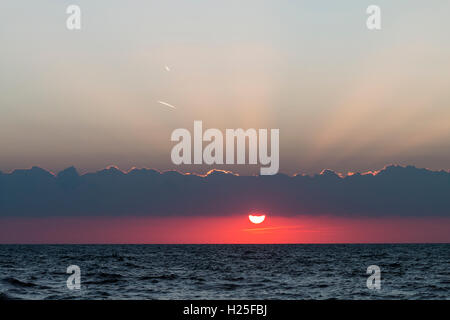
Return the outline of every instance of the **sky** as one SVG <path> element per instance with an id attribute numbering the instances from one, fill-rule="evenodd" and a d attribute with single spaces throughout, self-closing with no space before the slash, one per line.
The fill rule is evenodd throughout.
<path id="1" fill-rule="evenodd" d="M 260 225 L 252 225 L 244 214 L 240 216 L 207 218 L 203 217 L 177 218 L 110 218 L 100 217 L 84 219 L 64 217 L 22 220 L 18 219 L 4 219 L 0 225 L 0 243 L 57 244 L 84 244 L 88 243 L 107 244 L 168 244 L 264 244 L 277 243 L 281 244 L 298 243 L 449 243 L 450 223 L 449 218 L 427 219 L 420 218 L 406 219 L 401 218 L 389 219 L 354 219 L 330 217 L 270 217 Z"/>
<path id="2" fill-rule="evenodd" d="M 0 39 L 2 45 L 0 64 L 0 146 L 2 151 L 0 170 L 5 171 L 37 165 L 55 172 L 73 165 L 83 173 L 114 165 L 124 170 L 135 166 L 203 173 L 212 168 L 204 166 L 174 166 L 170 160 L 170 133 L 177 128 L 193 129 L 193 120 L 202 120 L 205 128 L 280 128 L 280 172 L 291 174 L 298 172 L 312 174 L 327 168 L 340 172 L 378 170 L 389 164 L 414 165 L 438 170 L 447 169 L 450 158 L 450 114 L 448 90 L 450 42 L 448 36 L 450 2 L 434 0 L 432 5 L 421 1 L 376 1 L 382 11 L 382 30 L 372 32 L 366 28 L 366 7 L 374 1 L 180 1 L 69 1 L 5 1 L 1 2 Z M 65 10 L 68 4 L 79 4 L 82 14 L 82 30 L 67 31 Z M 223 167 L 243 174 L 256 174 L 259 168 L 248 166 Z M 170 102 L 176 109 L 161 105 L 158 101 Z"/>
<path id="3" fill-rule="evenodd" d="M 421 199 L 425 208 L 404 206 L 409 189 L 389 189 L 389 181 L 384 183 L 386 193 L 392 191 L 394 203 L 379 201 L 372 206 L 361 207 L 361 198 L 349 199 L 348 206 L 333 206 L 333 198 L 326 203 L 327 212 L 320 212 L 320 197 L 312 199 L 311 212 L 279 212 L 276 200 L 266 196 L 272 210 L 262 210 L 269 218 L 262 230 L 251 231 L 247 217 L 253 207 L 240 211 L 206 217 L 193 212 L 166 217 L 139 211 L 139 217 L 121 212 L 119 216 L 98 211 L 97 202 L 73 205 L 72 209 L 81 208 L 96 214 L 50 211 L 36 213 L 44 199 L 34 207 L 21 206 L 35 200 L 29 190 L 43 191 L 35 181 L 51 181 L 48 185 L 64 195 L 67 190 L 55 177 L 64 169 L 74 166 L 80 175 L 98 172 L 113 165 L 126 173 L 135 168 L 152 168 L 161 172 L 172 170 L 203 175 L 212 169 L 230 170 L 242 176 L 259 174 L 260 165 L 174 165 L 171 160 L 171 133 L 180 127 L 193 131 L 194 120 L 202 120 L 204 129 L 280 129 L 280 174 L 315 175 L 329 169 L 338 174 L 377 172 L 390 165 L 411 166 L 437 171 L 450 169 L 450 97 L 448 93 L 450 78 L 449 0 L 396 0 L 297 1 L 235 0 L 99 1 L 3 0 L 0 4 L 0 193 L 6 190 L 15 195 L 5 200 L 0 197 L 0 242 L 194 242 L 242 243 L 287 242 L 450 242 L 448 204 L 442 198 L 444 187 L 433 193 L 422 187 L 422 175 L 391 176 L 394 181 L 413 181 L 415 199 Z M 81 7 L 81 30 L 69 31 L 66 27 L 66 7 L 72 3 Z M 366 8 L 374 3 L 381 7 L 381 30 L 368 30 Z M 177 191 L 187 187 L 182 179 L 165 181 L 162 187 Z M 86 231 L 72 237 L 69 229 L 76 224 Z M 374 185 L 363 185 L 362 190 L 368 198 Z M 108 195 L 107 188 L 93 189 L 103 196 Z M 354 216 L 342 214 L 342 208 L 351 208 Z M 15 171 L 37 167 L 45 170 Z M 207 205 L 218 205 L 205 197 Z"/>

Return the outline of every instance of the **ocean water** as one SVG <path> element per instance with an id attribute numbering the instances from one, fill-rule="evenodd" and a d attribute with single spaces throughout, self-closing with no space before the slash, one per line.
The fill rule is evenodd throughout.
<path id="1" fill-rule="evenodd" d="M 419 244 L 381 245 L 0 245 L 0 299 L 450 299 L 450 244 Z M 381 290 L 369 290 L 366 285 L 367 277 L 366 270 L 369 265 L 378 265 L 381 270 Z M 69 265 L 78 265 L 81 270 L 81 290 L 69 290 L 65 282 L 70 275 L 65 272 Z"/>

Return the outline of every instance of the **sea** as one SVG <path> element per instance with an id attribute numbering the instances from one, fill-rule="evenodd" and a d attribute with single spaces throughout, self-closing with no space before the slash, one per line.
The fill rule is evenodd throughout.
<path id="1" fill-rule="evenodd" d="M 223 299 L 227 300 L 238 299 L 343 299 L 347 300 L 364 299 L 450 299 L 450 244 L 357 244 L 229 245 L 205 245 L 0 245 L 0 299 L 32 299 L 40 300 L 81 299 L 86 300 L 127 299 Z M 67 268 L 74 265 L 79 268 L 79 290 L 74 286 L 76 273 L 67 273 Z M 378 266 L 379 273 L 374 275 L 367 270 L 369 266 Z M 378 289 L 374 284 L 378 275 L 380 280 Z"/>

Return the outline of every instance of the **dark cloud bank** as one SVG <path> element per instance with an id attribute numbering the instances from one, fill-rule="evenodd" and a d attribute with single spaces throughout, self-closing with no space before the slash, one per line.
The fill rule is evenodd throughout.
<path id="1" fill-rule="evenodd" d="M 375 175 L 369 174 L 364 175 L 358 174 L 342 178 L 333 172 L 328 170 L 313 176 L 303 176 L 299 175 L 292 177 L 280 174 L 273 176 L 237 176 L 227 173 L 215 171 L 207 176 L 185 175 L 172 171 L 162 173 L 147 169 L 136 169 L 126 173 L 115 168 L 111 168 L 79 176 L 75 168 L 69 168 L 55 175 L 37 167 L 25 170 L 16 170 L 10 174 L 0 173 L 0 217 L 84 216 L 160 216 L 225 215 L 246 213 L 252 210 L 260 210 L 274 215 L 325 214 L 340 216 L 433 216 L 450 217 L 450 173 L 443 171 L 436 172 L 413 167 L 389 166 Z"/>

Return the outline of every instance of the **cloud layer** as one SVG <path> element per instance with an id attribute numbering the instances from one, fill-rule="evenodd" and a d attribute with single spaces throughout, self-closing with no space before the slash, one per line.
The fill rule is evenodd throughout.
<path id="1" fill-rule="evenodd" d="M 0 217 L 87 216 L 221 216 L 248 213 L 252 211 L 259 211 L 273 215 L 287 216 L 300 215 L 322 215 L 370 217 L 429 216 L 450 217 L 450 173 L 443 171 L 438 172 L 413 167 L 389 166 L 375 174 L 357 174 L 341 177 L 329 169 L 313 176 L 298 175 L 293 177 L 280 174 L 273 176 L 238 176 L 227 172 L 214 171 L 205 176 L 188 175 L 173 171 L 161 173 L 151 169 L 135 169 L 125 173 L 113 167 L 96 172 L 81 175 L 72 167 L 64 170 L 55 175 L 38 167 L 25 170 L 17 170 L 7 174 L 0 172 Z"/>

